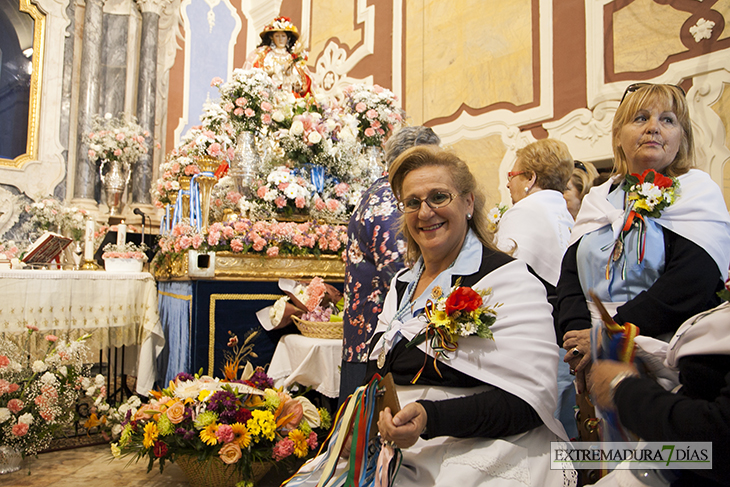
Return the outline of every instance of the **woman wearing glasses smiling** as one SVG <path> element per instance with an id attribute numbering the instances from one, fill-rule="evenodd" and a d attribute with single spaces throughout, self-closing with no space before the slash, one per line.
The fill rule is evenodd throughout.
<path id="1" fill-rule="evenodd" d="M 513 479 L 528 479 L 530 485 L 571 485 L 575 472 L 569 464 L 565 470 L 551 470 L 548 445 L 559 438 L 566 438 L 564 430 L 553 414 L 556 403 L 556 378 L 558 348 L 555 342 L 551 313 L 543 284 L 529 272 L 526 264 L 498 250 L 489 231 L 484 199 L 467 165 L 455 155 L 441 149 L 426 146 L 409 149 L 392 164 L 389 179 L 403 217 L 402 230 L 407 240 L 406 260 L 412 266 L 396 275 L 385 300 L 371 346 L 368 375 L 393 373 L 402 410 L 393 416 L 388 408 L 380 414 L 378 425 L 381 436 L 406 450 L 396 483 L 403 486 L 454 485 L 454 477 L 471 485 L 525 485 Z M 493 340 L 475 335 L 461 336 L 447 360 L 435 354 L 433 341 L 406 345 L 426 328 L 435 302 L 451 294 L 456 285 L 478 291 L 492 291 L 482 298 L 484 305 L 495 307 L 496 319 L 492 326 Z"/>

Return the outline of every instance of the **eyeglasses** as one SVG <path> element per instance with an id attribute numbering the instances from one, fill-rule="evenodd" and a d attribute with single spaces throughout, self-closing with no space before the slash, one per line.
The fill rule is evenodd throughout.
<path id="1" fill-rule="evenodd" d="M 587 173 L 588 172 L 586 166 L 580 161 L 574 161 L 574 168 L 577 169 L 581 170 Z"/>
<path id="2" fill-rule="evenodd" d="M 639 83 L 634 83 L 629 85 L 626 89 L 620 101 L 619 106 L 621 105 L 628 94 L 633 93 L 637 91 L 641 88 L 646 86 L 650 86 L 655 85 L 651 83 L 641 82 Z M 678 89 L 682 93 L 685 98 L 686 94 L 684 90 L 681 86 L 668 84 L 667 86 L 670 86 Z"/>
<path id="3" fill-rule="evenodd" d="M 519 175 L 525 174 L 528 171 L 512 171 L 507 173 L 508 182 L 512 182 L 510 181 L 515 177 Z"/>
<path id="4" fill-rule="evenodd" d="M 424 200 L 414 197 L 408 199 L 404 201 L 397 201 L 398 210 L 404 213 L 410 213 L 419 211 L 424 201 L 432 209 L 442 208 L 449 205 L 457 195 L 447 192 L 436 192 L 431 194 Z"/>

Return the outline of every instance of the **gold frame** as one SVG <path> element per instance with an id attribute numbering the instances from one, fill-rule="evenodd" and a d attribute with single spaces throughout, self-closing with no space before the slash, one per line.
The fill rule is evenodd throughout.
<path id="1" fill-rule="evenodd" d="M 20 169 L 28 162 L 37 160 L 39 137 L 40 105 L 41 90 L 43 74 L 43 62 L 45 47 L 45 14 L 38 9 L 30 0 L 19 0 L 19 10 L 30 15 L 34 21 L 33 50 L 33 71 L 31 75 L 30 86 L 27 141 L 26 146 L 26 152 L 11 160 L 0 157 L 0 166 Z"/>

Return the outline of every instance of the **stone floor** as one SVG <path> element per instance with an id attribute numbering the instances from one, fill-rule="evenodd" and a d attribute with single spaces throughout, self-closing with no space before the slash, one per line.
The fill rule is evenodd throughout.
<path id="1" fill-rule="evenodd" d="M 162 475 L 156 467 L 148 475 L 144 461 L 129 463 L 128 459 L 113 459 L 108 444 L 103 444 L 39 454 L 37 458 L 26 459 L 22 469 L 10 474 L 0 475 L 0 486 L 5 487 L 164 487 L 190 487 L 183 473 L 176 464 L 167 464 Z M 272 470 L 256 487 L 269 487 L 278 486 L 286 477 Z"/>

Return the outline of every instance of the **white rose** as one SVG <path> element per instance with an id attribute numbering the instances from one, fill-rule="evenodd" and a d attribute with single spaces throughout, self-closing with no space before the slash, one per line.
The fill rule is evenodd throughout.
<path id="1" fill-rule="evenodd" d="M 47 385 L 51 385 L 56 382 L 56 378 L 55 375 L 50 372 L 45 372 L 41 377 L 40 379 L 43 384 Z"/>
<path id="2" fill-rule="evenodd" d="M 61 374 L 65 377 L 68 375 L 68 371 L 66 366 L 62 366 L 58 369 Z"/>
<path id="3" fill-rule="evenodd" d="M 34 420 L 33 415 L 30 413 L 25 413 L 18 418 L 18 423 L 20 424 L 21 423 L 25 424 L 32 425 Z"/>
<path id="4" fill-rule="evenodd" d="M 141 406 L 141 399 L 137 396 L 135 395 L 128 399 L 127 403 L 132 407 L 133 407 L 137 408 Z"/>
<path id="5" fill-rule="evenodd" d="M 303 123 L 298 120 L 293 122 L 291 127 L 289 132 L 295 135 L 301 135 L 304 131 Z"/>
<path id="6" fill-rule="evenodd" d="M 34 373 L 38 373 L 45 372 L 47 369 L 46 363 L 40 360 L 37 360 L 33 362 L 32 366 L 32 370 Z"/>
<path id="7" fill-rule="evenodd" d="M 7 420 L 11 418 L 11 414 L 8 408 L 0 407 L 0 424 L 6 422 Z"/>
<path id="8" fill-rule="evenodd" d="M 322 140 L 322 136 L 316 131 L 312 131 L 308 136 L 307 138 L 309 143 L 313 144 L 317 144 L 318 143 Z"/>
<path id="9" fill-rule="evenodd" d="M 123 428 L 121 425 L 122 424 L 116 424 L 112 427 L 111 431 L 113 436 L 116 437 L 122 434 Z"/>
<path id="10" fill-rule="evenodd" d="M 284 113 L 280 110 L 275 110 L 272 115 L 272 119 L 277 122 L 282 122 L 285 118 L 285 117 Z"/>
<path id="11" fill-rule="evenodd" d="M 104 385 L 105 381 L 105 377 L 101 374 L 97 374 L 95 378 L 94 377 L 95 384 L 97 387 L 101 387 Z"/>

